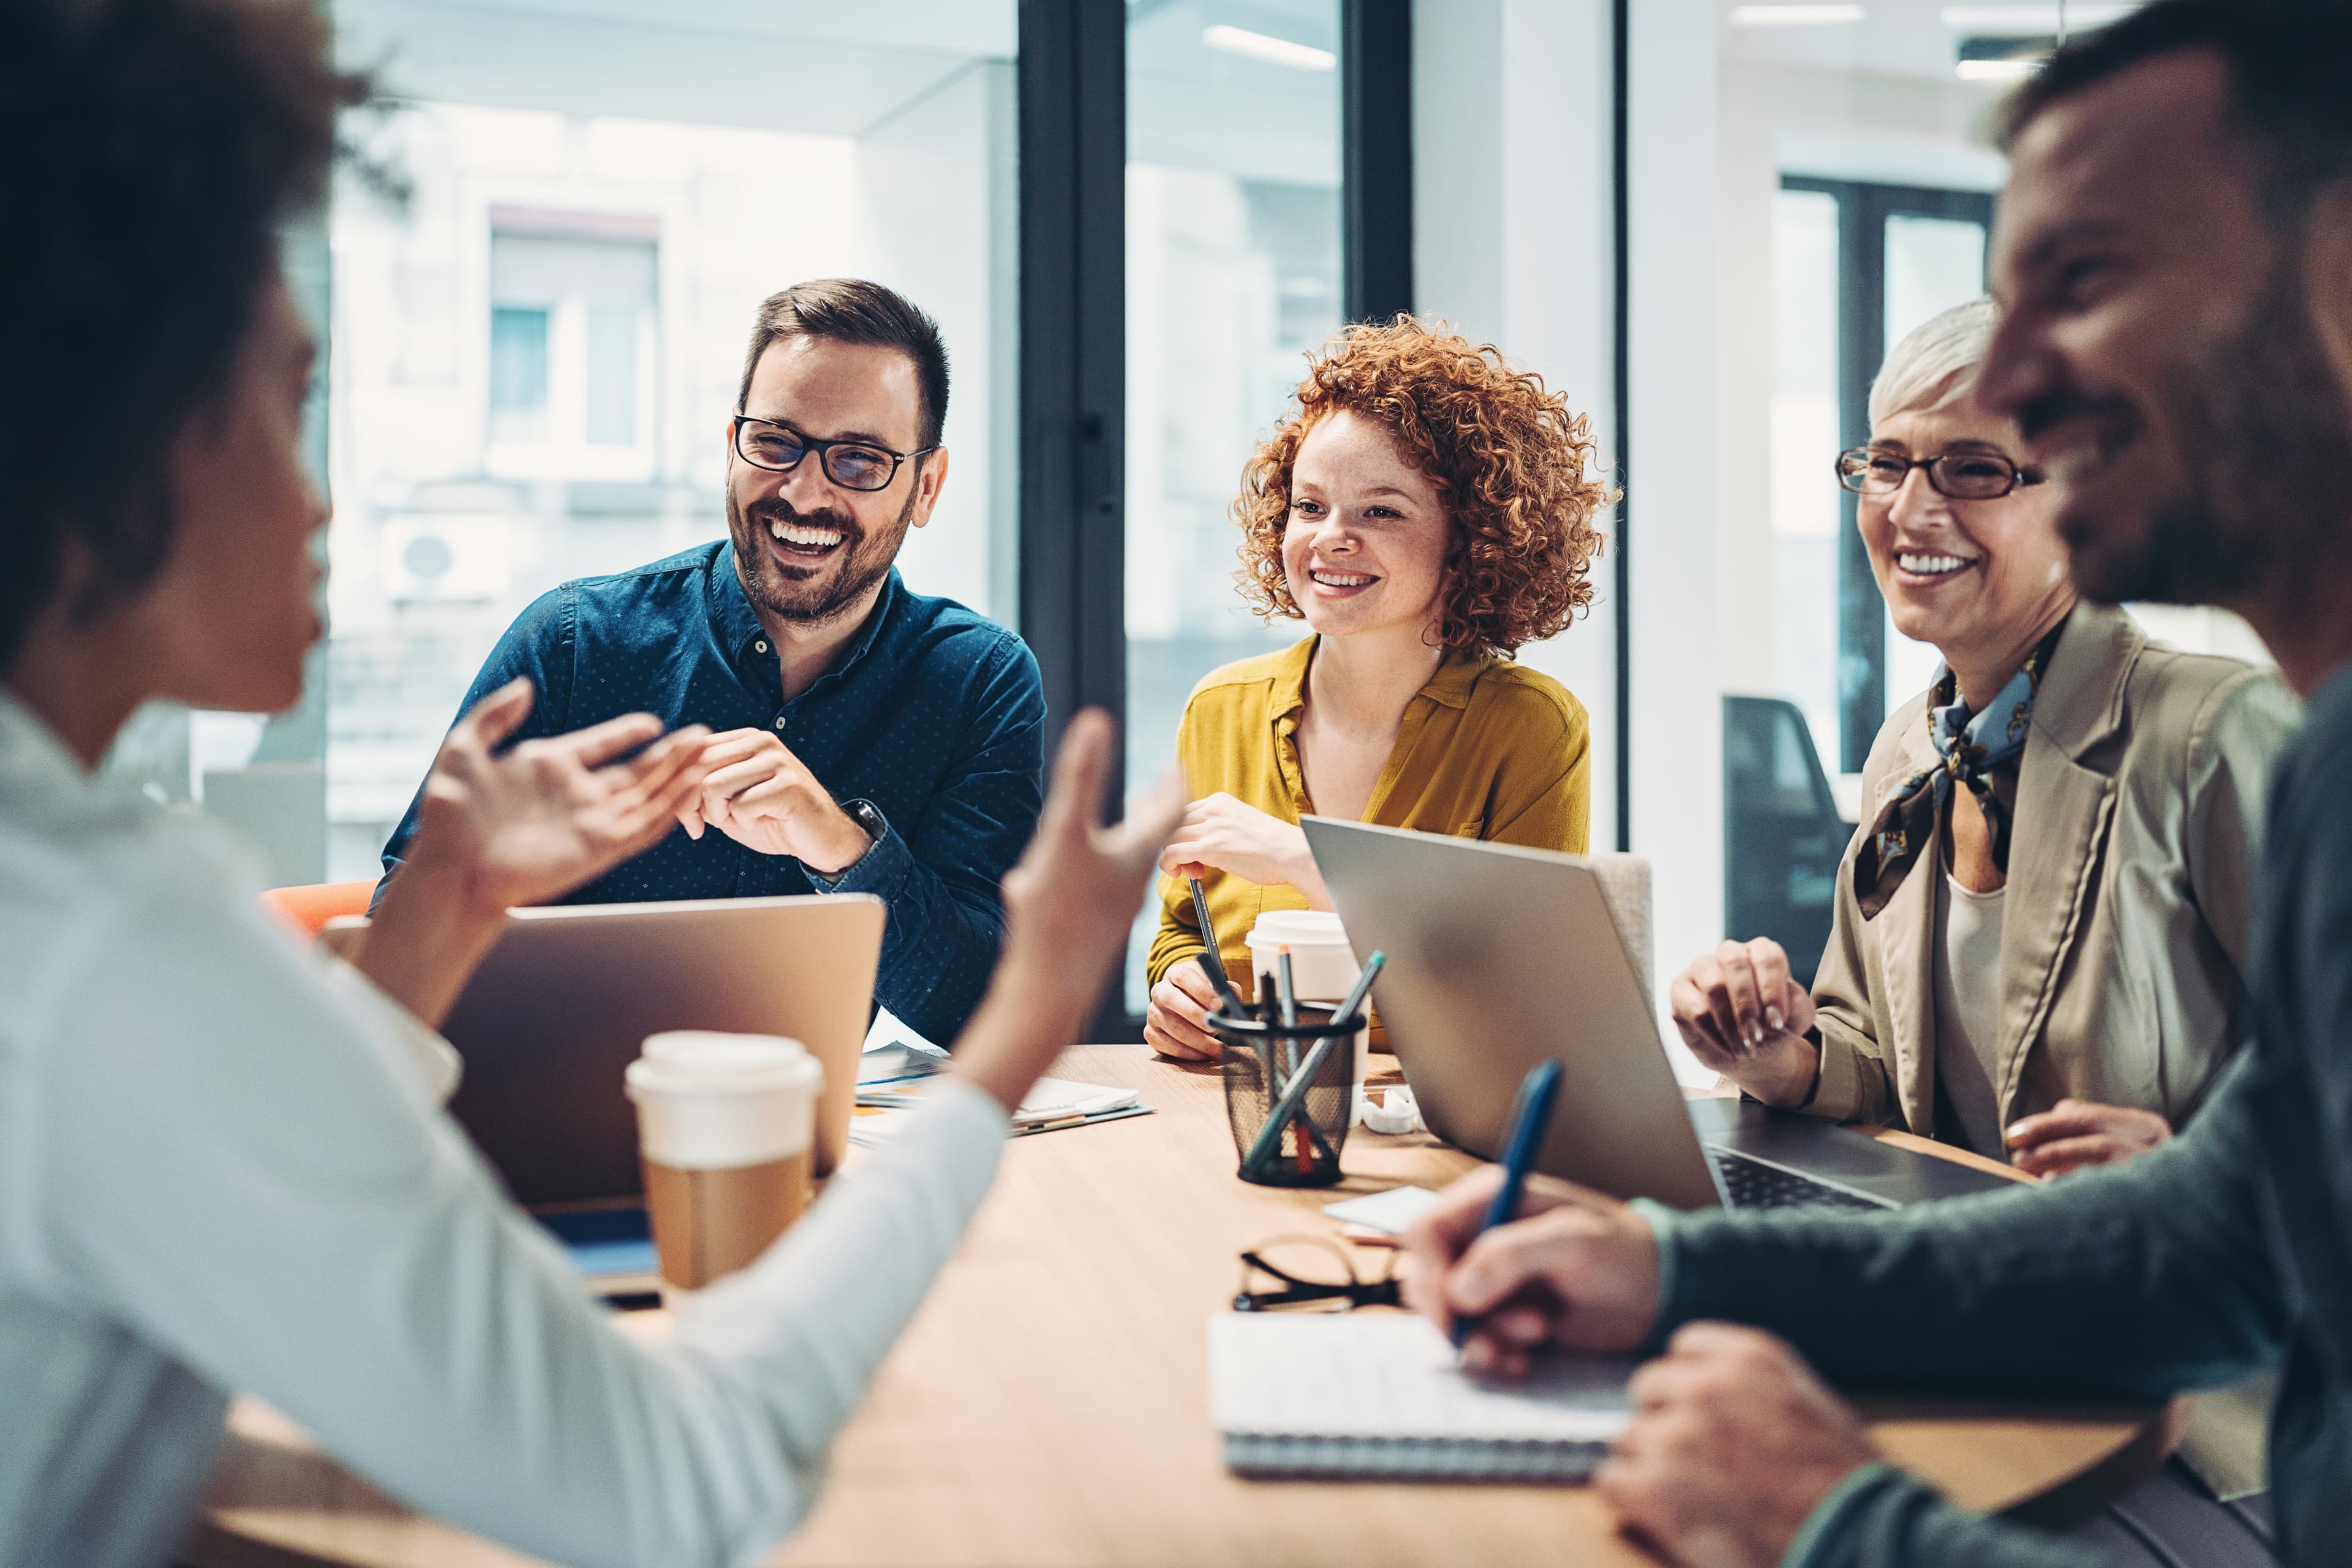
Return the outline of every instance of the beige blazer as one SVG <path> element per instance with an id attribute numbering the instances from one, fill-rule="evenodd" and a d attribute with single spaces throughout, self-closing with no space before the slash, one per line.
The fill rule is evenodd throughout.
<path id="1" fill-rule="evenodd" d="M 2261 816 L 2271 763 L 2297 716 L 2297 703 L 2276 674 L 2230 658 L 2181 653 L 2153 644 L 2123 611 L 2084 604 L 2074 611 L 2038 694 L 2017 783 L 2001 943 L 1997 1087 L 2002 1125 L 2072 1097 L 2151 1110 L 2181 1125 L 2248 1029 L 2244 994 Z M 1863 920 L 1852 887 L 1853 858 L 1885 802 L 1915 771 L 1934 762 L 1924 692 L 1891 717 L 1876 739 L 1864 775 L 1862 826 L 1840 867 L 1830 942 L 1815 983 L 1822 1068 L 1811 1113 L 1957 1139 L 1958 1130 L 1936 1126 L 1935 956 L 1939 855 L 1923 856 L 1874 921 Z"/>

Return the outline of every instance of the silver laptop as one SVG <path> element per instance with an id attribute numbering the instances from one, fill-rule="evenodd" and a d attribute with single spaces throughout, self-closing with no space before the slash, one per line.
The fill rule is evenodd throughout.
<path id="1" fill-rule="evenodd" d="M 868 1025 L 887 910 L 877 897 L 844 894 L 531 908 L 509 910 L 501 936 L 461 994 L 442 1031 L 464 1059 L 463 1078 L 449 1107 L 525 1206 L 602 1204 L 639 1195 L 642 1185 L 634 1110 L 623 1093 L 623 1074 L 647 1035 L 675 1028 L 782 1035 L 802 1041 L 824 1068 L 814 1163 L 829 1171 L 845 1146 L 859 1056 Z M 348 956 L 366 921 L 335 921 L 320 940 Z"/>
<path id="2" fill-rule="evenodd" d="M 1529 1068 L 1547 1056 L 1561 1060 L 1566 1073 L 1538 1169 L 1622 1197 L 1648 1196 L 1681 1208 L 1821 1205 L 1876 1209 L 2008 1185 L 2001 1176 L 1897 1148 L 1822 1121 L 1727 1100 L 1685 1101 L 1664 1049 L 1652 1001 L 1638 980 L 1591 862 L 1566 855 L 1311 816 L 1302 826 L 1359 961 L 1378 949 L 1388 955 L 1374 1002 L 1426 1122 L 1440 1138 L 1490 1159 L 1504 1142 L 1517 1088 Z"/>

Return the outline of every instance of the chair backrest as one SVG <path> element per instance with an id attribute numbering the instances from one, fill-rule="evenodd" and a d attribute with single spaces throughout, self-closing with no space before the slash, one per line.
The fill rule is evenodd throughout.
<path id="1" fill-rule="evenodd" d="M 1801 710 L 1784 700 L 1729 695 L 1722 699 L 1725 928 L 1734 939 L 1770 937 L 1787 952 L 1791 975 L 1810 986 L 1831 932 L 1836 875 L 1854 826 L 1841 817 Z"/>
<path id="2" fill-rule="evenodd" d="M 1588 855 L 1613 921 L 1646 996 L 1655 998 L 1653 952 L 1653 867 L 1645 857 L 1616 852 L 1598 852 Z"/>
<path id="3" fill-rule="evenodd" d="M 268 889 L 261 894 L 262 901 L 301 933 L 315 938 L 331 920 L 341 915 L 366 915 L 379 878 L 342 882 L 303 885 Z"/>

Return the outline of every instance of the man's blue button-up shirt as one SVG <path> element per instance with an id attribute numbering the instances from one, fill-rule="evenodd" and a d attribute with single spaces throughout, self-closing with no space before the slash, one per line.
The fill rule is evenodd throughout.
<path id="1" fill-rule="evenodd" d="M 530 677 L 541 695 L 518 738 L 560 734 L 635 710 L 652 711 L 671 727 L 699 722 L 717 731 L 750 727 L 774 731 L 837 800 L 871 802 L 887 826 L 868 853 L 836 879 L 814 880 L 795 858 L 761 854 L 712 829 L 693 840 L 681 829 L 563 901 L 608 902 L 848 891 L 876 893 L 889 909 L 877 988 L 882 1005 L 932 1040 L 950 1041 L 979 1001 L 997 953 L 1003 920 L 998 884 L 1030 838 L 1041 809 L 1044 695 L 1035 659 L 1018 637 L 951 600 L 912 594 L 893 569 L 868 619 L 820 679 L 786 703 L 777 658 L 737 578 L 732 546 L 721 541 L 626 573 L 563 584 L 531 605 L 502 637 L 467 693 L 462 712 L 518 675 Z M 387 877 L 396 870 L 417 819 L 414 802 L 383 851 Z"/>

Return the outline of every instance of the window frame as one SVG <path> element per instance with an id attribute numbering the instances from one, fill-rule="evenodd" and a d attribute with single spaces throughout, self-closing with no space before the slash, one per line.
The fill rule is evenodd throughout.
<path id="1" fill-rule="evenodd" d="M 1045 745 L 1049 758 L 1071 716 L 1084 707 L 1101 707 L 1123 726 L 1127 712 L 1125 599 L 1125 215 L 1128 8 L 1090 0 L 1020 0 L 1018 71 L 1021 510 L 1018 532 L 1019 629 L 1039 661 L 1047 705 Z M 1343 0 L 1341 26 L 1343 316 L 1349 321 L 1379 320 L 1412 308 L 1411 0 Z M 1102 1041 L 1140 1041 L 1143 1017 L 1127 1011 L 1121 985 L 1108 988 L 1089 1037 Z M 1114 753 L 1113 798 L 1125 795 L 1124 766 Z"/>
<path id="2" fill-rule="evenodd" d="M 1838 372 L 1841 448 L 1861 446 L 1869 442 L 1868 391 L 1890 345 L 1885 341 L 1885 238 L 1890 217 L 1925 217 L 1979 223 L 1990 246 L 1998 202 L 1991 193 L 1782 174 L 1780 189 L 1829 195 L 1838 205 Z M 1838 772 L 1862 773 L 1874 738 L 1886 720 L 1885 607 L 1857 527 L 1857 496 L 1840 488 L 1842 524 L 1838 546 Z"/>

